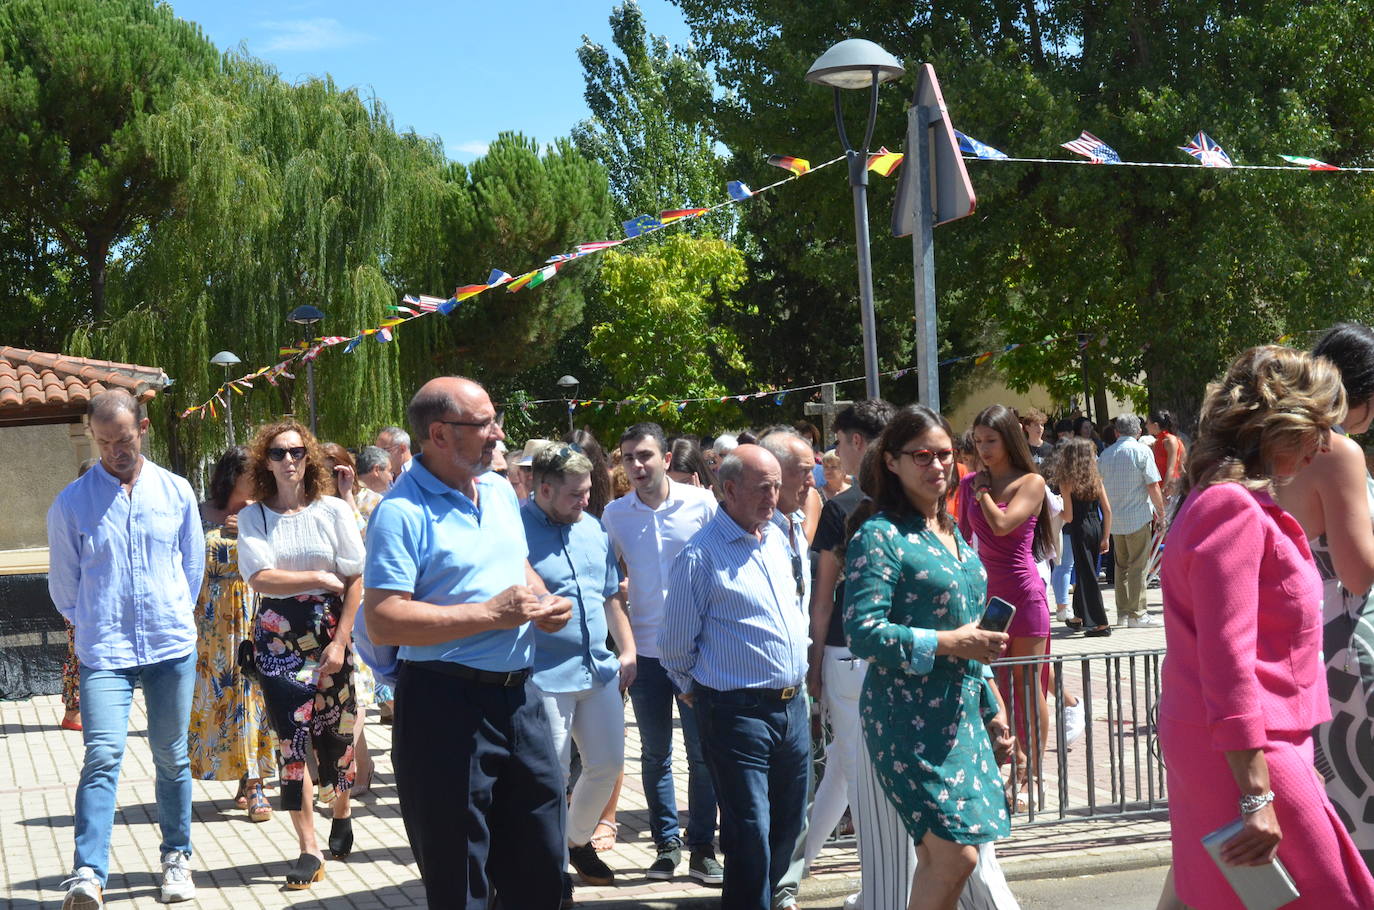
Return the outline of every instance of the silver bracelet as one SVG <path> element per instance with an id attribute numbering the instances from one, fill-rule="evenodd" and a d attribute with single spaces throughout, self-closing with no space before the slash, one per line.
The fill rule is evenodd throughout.
<path id="1" fill-rule="evenodd" d="M 1239 802 L 1241 815 L 1250 815 L 1273 803 L 1275 799 L 1275 793 L 1271 790 L 1261 795 L 1242 794 Z"/>

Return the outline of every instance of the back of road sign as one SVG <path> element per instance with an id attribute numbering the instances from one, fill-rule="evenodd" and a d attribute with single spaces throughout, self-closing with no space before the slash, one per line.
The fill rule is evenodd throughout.
<path id="1" fill-rule="evenodd" d="M 919 225 L 918 205 L 923 195 L 931 201 L 934 224 L 938 225 L 973 214 L 976 203 L 975 194 L 962 157 L 954 130 L 932 65 L 922 64 L 912 104 L 908 111 L 908 126 L 905 149 L 906 156 L 892 219 L 892 233 L 898 237 L 909 236 Z M 918 183 L 925 168 L 918 167 L 917 157 L 921 147 L 920 132 L 923 126 L 927 132 L 929 187 L 927 195 L 921 193 Z"/>

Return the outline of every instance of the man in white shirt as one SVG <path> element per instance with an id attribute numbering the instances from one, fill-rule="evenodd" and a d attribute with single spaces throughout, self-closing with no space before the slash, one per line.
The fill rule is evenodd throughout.
<path id="1" fill-rule="evenodd" d="M 607 505 L 601 520 L 628 575 L 629 616 L 638 651 L 636 678 L 629 691 L 641 738 L 641 770 L 657 857 L 646 872 L 651 879 L 671 879 L 679 863 L 684 841 L 690 852 L 689 875 L 704 884 L 719 885 L 724 872 L 713 851 L 717 808 L 714 788 L 702 755 L 694 709 L 675 698 L 677 691 L 661 664 L 657 645 L 672 564 L 689 539 L 713 518 L 718 504 L 710 490 L 677 483 L 666 475 L 671 460 L 663 430 L 655 423 L 640 423 L 627 430 L 621 437 L 622 464 L 632 485 L 631 492 Z M 671 769 L 673 706 L 676 701 L 688 760 L 688 823 L 684 839 L 680 833 Z"/>

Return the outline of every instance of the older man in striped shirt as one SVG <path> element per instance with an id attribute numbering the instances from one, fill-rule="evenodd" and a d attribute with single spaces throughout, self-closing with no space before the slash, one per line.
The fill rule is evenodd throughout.
<path id="1" fill-rule="evenodd" d="M 759 910 L 770 906 L 776 888 L 789 863 L 804 816 L 809 782 L 810 721 L 801 686 L 807 670 L 808 627 L 802 566 L 792 556 L 785 534 L 773 521 L 781 485 L 781 468 L 776 458 L 763 447 L 744 444 L 723 459 L 717 475 L 724 494 L 723 508 L 692 538 L 673 564 L 659 643 L 662 664 L 684 699 L 694 704 L 707 765 L 716 789 L 721 813 L 721 843 L 726 861 L 721 910 Z"/>

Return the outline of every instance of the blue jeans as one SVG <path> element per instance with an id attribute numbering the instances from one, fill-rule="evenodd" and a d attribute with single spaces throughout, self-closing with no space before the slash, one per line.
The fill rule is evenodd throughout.
<path id="1" fill-rule="evenodd" d="M 810 725 L 806 697 L 801 694 L 785 702 L 775 697 L 744 690 L 720 692 L 697 686 L 695 694 L 698 721 L 710 771 L 721 800 L 721 844 L 724 856 L 725 875 L 720 910 L 766 910 L 773 905 L 774 892 L 790 865 L 805 815 L 810 781 Z"/>
<path id="2" fill-rule="evenodd" d="M 677 699 L 673 684 L 657 658 L 638 656 L 637 675 L 629 691 L 641 741 L 641 773 L 649 814 L 650 834 L 657 848 L 681 841 L 671 766 L 673 726 L 672 722 L 673 704 L 677 704 L 688 762 L 688 821 L 685 841 L 689 848 L 708 845 L 714 841 L 716 824 L 716 796 L 710 773 L 703 759 L 695 711 Z"/>
<path id="3" fill-rule="evenodd" d="M 172 850 L 191 854 L 192 784 L 187 747 L 187 736 L 195 677 L 196 651 L 184 656 L 144 666 L 115 670 L 80 669 L 81 711 L 85 756 L 76 796 L 74 868 L 90 867 L 104 886 L 108 873 L 108 854 L 114 818 L 118 779 L 125 748 L 129 717 L 135 681 L 142 685 L 148 722 L 148 738 L 156 773 L 155 793 L 162 838 L 159 854 Z"/>
<path id="4" fill-rule="evenodd" d="M 1069 595 L 1068 590 L 1074 571 L 1074 555 L 1069 532 L 1066 526 L 1062 531 L 1062 557 L 1052 570 L 1051 575 L 1051 580 L 1056 606 L 1063 606 L 1069 604 Z"/>

